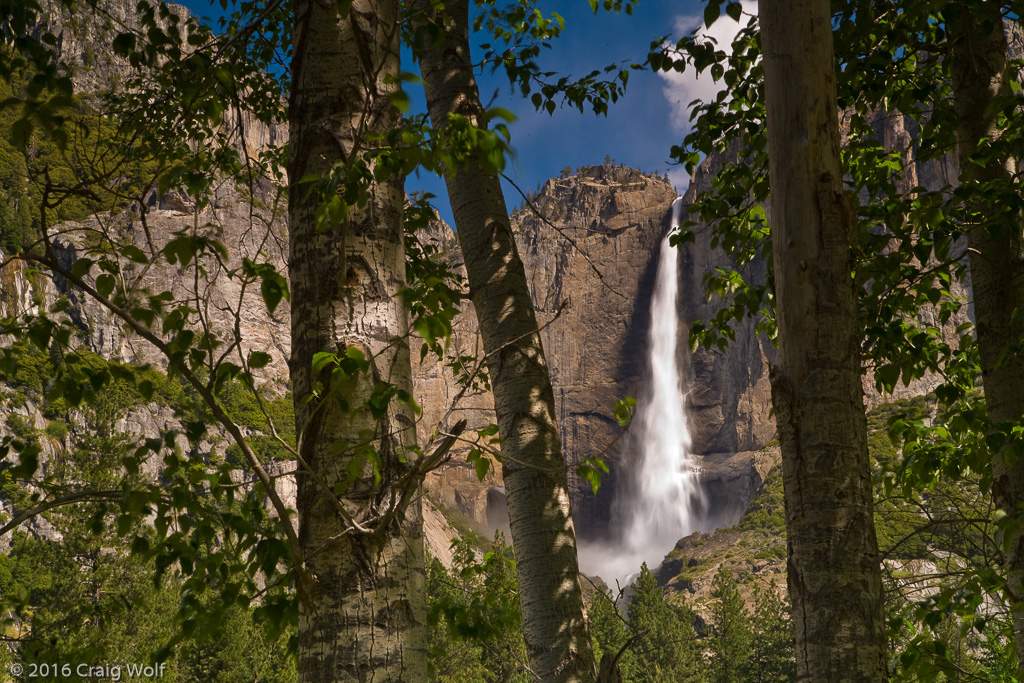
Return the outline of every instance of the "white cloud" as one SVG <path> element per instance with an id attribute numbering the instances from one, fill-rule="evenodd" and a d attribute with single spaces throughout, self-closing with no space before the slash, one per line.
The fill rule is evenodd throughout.
<path id="1" fill-rule="evenodd" d="M 686 170 L 684 166 L 678 165 L 672 165 L 667 171 L 668 177 L 673 186 L 679 194 L 684 194 L 690 183 L 690 175 Z"/>
<path id="2" fill-rule="evenodd" d="M 677 132 L 687 132 L 690 128 L 690 103 L 697 99 L 707 102 L 714 98 L 725 86 L 722 81 L 714 82 L 707 68 L 700 76 L 689 65 L 684 72 L 658 72 L 663 81 L 662 91 L 671 108 L 670 119 L 673 130 Z M 744 14 L 741 18 L 741 22 L 737 22 L 723 12 L 719 19 L 713 23 L 710 29 L 704 26 L 702 17 L 694 16 L 681 16 L 676 18 L 675 25 L 676 35 L 686 35 L 696 28 L 698 35 L 714 38 L 717 42 L 717 48 L 729 52 L 733 40 L 741 28 L 745 27 L 749 19 L 749 14 L 757 14 L 757 0 L 742 0 Z"/>

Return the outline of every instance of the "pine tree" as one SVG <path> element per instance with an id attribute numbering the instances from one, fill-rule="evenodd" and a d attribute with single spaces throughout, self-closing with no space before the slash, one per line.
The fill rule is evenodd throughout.
<path id="1" fill-rule="evenodd" d="M 721 568 L 713 580 L 712 591 L 713 604 L 711 614 L 713 633 L 711 640 L 711 682 L 716 683 L 744 683 L 751 680 L 751 648 L 753 640 L 749 615 L 732 576 L 727 570 Z"/>
<path id="2" fill-rule="evenodd" d="M 428 672 L 431 681 L 448 681 L 455 683 L 483 680 L 484 676 L 481 646 L 470 639 L 460 638 L 453 634 L 446 617 L 442 615 L 444 606 L 460 603 L 464 597 L 452 574 L 435 558 L 431 558 L 427 564 L 427 582 L 430 636 Z"/>
<path id="3" fill-rule="evenodd" d="M 635 640 L 620 667 L 624 680 L 639 683 L 687 682 L 696 683 L 704 680 L 693 624 L 693 616 L 689 609 L 673 606 L 665 601 L 663 590 L 644 562 L 641 572 L 634 585 L 634 591 L 630 601 L 627 619 L 631 635 Z"/>
<path id="4" fill-rule="evenodd" d="M 596 661 L 601 662 L 605 656 L 615 657 L 626 642 L 628 637 L 624 621 L 615 602 L 615 598 L 610 591 L 601 589 L 600 594 L 595 594 L 590 601 L 588 612 L 588 626 Z"/>
<path id="5" fill-rule="evenodd" d="M 780 596 L 773 583 L 765 588 L 755 588 L 755 610 L 752 633 L 751 664 L 751 674 L 749 680 L 755 683 L 782 683 L 793 680 L 795 673 L 795 659 L 793 627 L 789 612 L 788 599 Z"/>
<path id="6" fill-rule="evenodd" d="M 451 569 L 447 571 L 435 558 L 428 564 L 427 582 L 430 632 L 430 680 L 451 683 L 527 683 L 536 679 L 528 672 L 515 563 L 511 547 L 505 544 L 503 536 L 496 534 L 493 549 L 483 554 L 466 538 L 453 542 L 454 557 Z"/>

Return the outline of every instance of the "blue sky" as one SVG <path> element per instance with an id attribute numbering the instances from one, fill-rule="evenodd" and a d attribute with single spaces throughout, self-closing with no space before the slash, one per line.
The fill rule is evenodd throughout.
<path id="1" fill-rule="evenodd" d="M 669 148 L 680 142 L 686 130 L 686 104 L 695 98 L 712 96 L 717 88 L 706 74 L 698 80 L 691 74 L 656 75 L 648 72 L 633 72 L 625 96 L 609 108 L 608 116 L 598 116 L 588 110 L 581 114 L 576 108 L 560 108 L 552 115 L 535 111 L 530 103 L 511 90 L 504 72 L 478 75 L 481 98 L 487 104 L 497 92 L 493 105 L 511 110 L 519 119 L 511 126 L 512 146 L 516 154 L 506 172 L 526 193 L 567 166 L 578 167 L 602 162 L 606 155 L 623 164 L 650 172 L 667 173 L 681 193 L 689 182 L 682 168 L 669 165 Z M 640 0 L 632 15 L 599 12 L 595 17 L 587 0 L 560 0 L 542 5 L 546 15 L 556 11 L 565 18 L 565 31 L 539 59 L 542 69 L 577 76 L 629 58 L 642 63 L 652 40 L 662 36 L 678 36 L 701 25 L 702 0 Z M 452 223 L 442 180 L 422 174 L 407 179 L 406 191 L 425 190 L 437 195 L 435 202 L 442 218 Z M 220 6 L 210 0 L 177 0 L 197 15 L 218 17 Z M 724 43 L 735 33 L 737 24 L 724 15 L 708 32 Z M 407 85 L 414 107 L 422 109 L 422 91 L 416 85 Z M 505 197 L 510 208 L 519 204 L 519 194 L 506 184 Z M 403 57 L 402 70 L 418 71 L 407 52 Z M 744 2 L 746 11 L 756 12 L 756 2 Z M 488 42 L 485 35 L 475 42 Z"/>

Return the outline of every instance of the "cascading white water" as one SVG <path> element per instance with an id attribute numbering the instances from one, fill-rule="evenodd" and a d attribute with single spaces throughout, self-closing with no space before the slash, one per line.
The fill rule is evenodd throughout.
<path id="1" fill-rule="evenodd" d="M 689 452 L 691 442 L 685 407 L 684 370 L 678 363 L 679 324 L 677 310 L 678 286 L 678 251 L 666 237 L 662 240 L 650 313 L 649 342 L 644 394 L 639 398 L 631 432 L 630 446 L 621 463 L 630 463 L 627 481 L 617 489 L 613 513 L 613 532 L 618 539 L 610 546 L 581 548 L 581 560 L 584 570 L 598 574 L 611 584 L 615 581 L 625 584 L 645 561 L 653 570 L 679 539 L 699 528 L 703 499 L 696 462 Z M 672 206 L 672 234 L 678 226 L 683 199 L 677 198 Z"/>

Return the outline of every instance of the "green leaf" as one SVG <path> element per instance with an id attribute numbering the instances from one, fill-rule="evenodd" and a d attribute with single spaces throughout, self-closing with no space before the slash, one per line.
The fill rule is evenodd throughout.
<path id="1" fill-rule="evenodd" d="M 257 369 L 265 367 L 271 362 L 272 356 L 267 353 L 259 351 L 253 351 L 249 353 L 248 364 L 251 368 Z"/>
<path id="2" fill-rule="evenodd" d="M 631 423 L 636 403 L 636 399 L 632 397 L 627 397 L 617 402 L 614 407 L 614 416 L 620 427 L 625 427 Z"/>
<path id="3" fill-rule="evenodd" d="M 139 248 L 133 245 L 129 245 L 121 247 L 120 251 L 122 255 L 134 262 L 142 264 L 147 264 L 149 261 L 144 252 Z"/>
<path id="4" fill-rule="evenodd" d="M 266 276 L 261 283 L 261 294 L 269 313 L 273 315 L 278 305 L 282 299 L 288 297 L 287 285 L 283 277 L 275 273 L 276 277 Z"/>
<path id="5" fill-rule="evenodd" d="M 708 0 L 708 3 L 704 11 L 704 22 L 706 27 L 710 28 L 715 21 L 720 17 L 720 10 L 721 0 Z"/>
<path id="6" fill-rule="evenodd" d="M 10 143 L 15 147 L 21 149 L 27 147 L 31 141 L 34 128 L 31 120 L 26 118 L 22 118 L 15 121 L 11 126 L 9 136 Z"/>
<path id="7" fill-rule="evenodd" d="M 914 664 L 918 661 L 920 654 L 917 650 L 907 650 L 900 655 L 900 659 L 901 665 L 904 670 L 908 670 L 912 668 Z"/>
<path id="8" fill-rule="evenodd" d="M 131 553 L 134 555 L 144 555 L 148 553 L 150 549 L 149 541 L 144 537 L 136 537 L 133 541 L 130 547 Z"/>
<path id="9" fill-rule="evenodd" d="M 112 43 L 113 53 L 124 58 L 135 49 L 136 43 L 136 38 L 134 34 L 130 33 L 121 33 L 115 37 Z"/>
<path id="10" fill-rule="evenodd" d="M 76 260 L 71 269 L 72 275 L 77 278 L 81 278 L 89 273 L 94 263 L 93 259 L 85 258 L 80 258 Z"/>
<path id="11" fill-rule="evenodd" d="M 39 455 L 40 451 L 37 445 L 25 445 L 19 454 L 19 465 L 10 470 L 11 475 L 14 479 L 21 480 L 27 480 L 33 477 L 37 470 L 39 465 Z"/>
<path id="12" fill-rule="evenodd" d="M 411 108 L 411 101 L 407 93 L 403 90 L 400 89 L 388 94 L 388 98 L 401 113 L 408 113 Z"/>
<path id="13" fill-rule="evenodd" d="M 602 473 L 608 473 L 609 469 L 602 459 L 597 457 L 588 457 L 577 466 L 575 470 L 578 476 L 591 484 L 592 492 L 596 495 L 600 487 Z"/>
<path id="14" fill-rule="evenodd" d="M 96 278 L 96 289 L 99 295 L 104 298 L 108 298 L 113 291 L 116 284 L 116 282 L 113 276 L 109 274 L 102 274 Z"/>
<path id="15" fill-rule="evenodd" d="M 900 367 L 894 364 L 887 364 L 880 367 L 875 371 L 876 381 L 881 389 L 888 393 L 891 393 L 899 378 L 900 374 Z"/>
<path id="16" fill-rule="evenodd" d="M 474 464 L 474 468 L 478 478 L 481 482 L 485 478 L 490 466 L 490 460 L 484 457 L 479 457 Z"/>
<path id="17" fill-rule="evenodd" d="M 328 352 L 318 352 L 314 354 L 312 362 L 312 374 L 315 376 L 319 374 L 330 365 L 337 364 L 337 358 L 335 354 Z"/>

